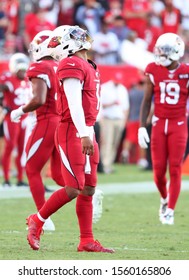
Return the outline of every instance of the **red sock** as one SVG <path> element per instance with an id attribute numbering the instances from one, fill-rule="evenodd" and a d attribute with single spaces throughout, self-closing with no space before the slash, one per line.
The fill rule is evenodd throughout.
<path id="1" fill-rule="evenodd" d="M 79 195 L 78 196 L 76 202 L 76 211 L 78 219 L 80 230 L 80 241 L 85 243 L 90 242 L 94 240 L 93 236 L 92 227 L 92 196 L 86 196 L 81 194 Z"/>
<path id="2" fill-rule="evenodd" d="M 47 219 L 49 217 L 54 213 L 60 208 L 64 205 L 70 201 L 71 201 L 66 192 L 65 188 L 61 188 L 53 193 L 50 197 L 45 203 L 40 210 L 39 213 L 43 219 Z"/>
<path id="3" fill-rule="evenodd" d="M 42 227 L 44 224 L 44 222 L 40 220 L 37 214 L 35 215 L 33 215 L 33 219 L 38 225 L 38 226 Z"/>

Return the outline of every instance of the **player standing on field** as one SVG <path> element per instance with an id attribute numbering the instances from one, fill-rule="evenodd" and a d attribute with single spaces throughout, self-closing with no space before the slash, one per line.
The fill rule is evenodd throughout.
<path id="1" fill-rule="evenodd" d="M 11 110 L 17 109 L 22 105 L 28 102 L 31 97 L 31 87 L 28 79 L 26 76 L 26 71 L 29 66 L 29 58 L 25 54 L 21 53 L 16 53 L 11 56 L 9 63 L 9 71 L 1 75 L 0 80 L 0 90 L 3 95 L 3 104 L 5 117 L 3 123 L 5 145 L 4 152 L 2 156 L 2 163 L 3 175 L 4 179 L 3 186 L 7 187 L 11 187 L 10 176 L 10 168 L 11 156 L 14 150 L 16 152 L 15 163 L 17 170 L 17 186 L 28 186 L 23 180 L 24 168 L 21 163 L 21 160 L 24 148 L 24 144 L 26 128 L 27 120 L 26 122 L 27 115 L 21 117 L 20 122 L 16 124 L 11 122 L 10 114 Z"/>
<path id="2" fill-rule="evenodd" d="M 165 33 L 159 37 L 155 45 L 154 51 L 155 57 L 155 63 L 148 64 L 145 71 L 146 77 L 146 87 L 140 113 L 140 127 L 138 131 L 138 136 L 139 144 L 142 148 L 146 148 L 150 140 L 146 128 L 146 123 L 150 110 L 152 98 L 154 97 L 154 115 L 152 119 L 151 150 L 154 176 L 154 180 L 161 196 L 160 202 L 159 217 L 162 224 L 174 225 L 174 212 L 181 188 L 181 168 L 186 146 L 188 133 L 187 126 L 186 106 L 189 92 L 189 65 L 178 61 L 184 54 L 185 45 L 182 39 L 177 35 L 173 33 Z M 166 173 L 168 167 L 170 180 L 167 190 L 167 184 Z"/>
<path id="3" fill-rule="evenodd" d="M 54 58 L 60 61 L 57 72 L 58 77 L 60 84 L 60 90 L 58 93 L 58 109 L 61 115 L 61 121 L 58 126 L 55 135 L 56 146 L 59 151 L 61 159 L 61 169 L 65 184 L 65 188 L 62 188 L 53 193 L 37 214 L 30 215 L 27 219 L 28 227 L 28 241 L 31 247 L 35 250 L 39 249 L 40 236 L 44 222 L 54 213 L 59 209 L 77 197 L 76 206 L 76 210 L 80 231 L 80 240 L 77 251 L 114 253 L 113 249 L 104 248 L 99 242 L 94 239 L 92 228 L 92 197 L 94 193 L 97 182 L 97 167 L 99 160 L 99 151 L 94 132 L 94 126 L 99 109 L 100 94 L 100 84 L 99 73 L 96 65 L 91 61 L 87 59 L 87 52 L 91 47 L 92 40 L 88 32 L 76 26 L 61 26 L 54 30 L 54 35 L 49 43 L 49 48 L 52 48 Z"/>
<path id="4" fill-rule="evenodd" d="M 64 186 L 64 182 L 60 170 L 60 157 L 55 145 L 54 138 L 55 131 L 60 119 L 60 117 L 57 111 L 57 85 L 56 72 L 58 64 L 50 55 L 50 49 L 47 48 L 47 40 L 53 31 L 45 30 L 38 33 L 30 44 L 29 52 L 33 62 L 30 66 L 27 72 L 27 75 L 32 85 L 33 98 L 26 104 L 11 112 L 11 118 L 12 122 L 19 122 L 21 117 L 26 113 L 36 111 L 36 123 L 28 140 L 26 146 L 26 171 L 32 196 L 38 211 L 45 204 L 45 190 L 41 173 L 43 168 L 49 159 L 51 160 L 51 171 L 52 177 L 59 185 Z M 49 216 L 43 228 L 45 230 L 55 230 L 55 226 Z"/>

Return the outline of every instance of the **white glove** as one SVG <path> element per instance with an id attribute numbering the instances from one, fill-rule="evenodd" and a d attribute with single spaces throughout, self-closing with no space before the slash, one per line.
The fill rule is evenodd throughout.
<path id="1" fill-rule="evenodd" d="M 145 127 L 140 127 L 138 130 L 138 142 L 140 146 L 140 147 L 145 149 L 148 148 L 148 144 L 150 141 L 150 139 L 147 131 Z"/>
<path id="2" fill-rule="evenodd" d="M 24 113 L 22 109 L 22 107 L 21 105 L 18 109 L 12 110 L 10 114 L 11 120 L 11 121 L 16 123 L 20 122 L 20 119 L 21 117 Z"/>

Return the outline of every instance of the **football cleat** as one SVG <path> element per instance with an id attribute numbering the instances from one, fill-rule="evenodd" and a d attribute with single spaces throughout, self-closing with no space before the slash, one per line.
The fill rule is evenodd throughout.
<path id="1" fill-rule="evenodd" d="M 95 194 L 93 196 L 93 201 L 92 199 L 93 207 L 93 223 L 94 223 L 98 222 L 102 215 L 102 209 L 103 211 L 102 207 L 103 193 L 101 190 L 96 189 L 95 192 Z"/>
<path id="2" fill-rule="evenodd" d="M 96 239 L 95 241 L 87 243 L 80 243 L 78 246 L 77 251 L 80 252 L 95 252 L 110 253 L 114 253 L 115 251 L 114 249 L 106 248 L 104 248 Z"/>
<path id="3" fill-rule="evenodd" d="M 2 184 L 3 187 L 11 187 L 11 185 L 10 181 L 4 181 Z"/>
<path id="4" fill-rule="evenodd" d="M 172 225 L 174 224 L 174 211 L 172 209 L 168 208 L 167 208 L 166 212 L 164 214 L 161 219 L 161 223 L 163 224 Z"/>
<path id="5" fill-rule="evenodd" d="M 30 246 L 33 250 L 39 250 L 40 244 L 40 236 L 43 232 L 42 226 L 37 224 L 34 219 L 34 218 L 36 215 L 37 214 L 32 214 L 25 220 L 27 221 L 26 223 L 28 226 L 28 232 L 27 239 Z"/>
<path id="6" fill-rule="evenodd" d="M 22 181 L 18 181 L 16 185 L 18 187 L 28 187 L 28 184 Z"/>
<path id="7" fill-rule="evenodd" d="M 47 218 L 43 226 L 43 230 L 46 231 L 55 231 L 55 226 L 53 222 L 49 216 L 48 220 Z"/>
<path id="8" fill-rule="evenodd" d="M 160 222 L 167 209 L 168 203 L 168 199 L 167 198 L 165 199 L 161 198 L 160 201 L 159 216 L 159 218 Z"/>

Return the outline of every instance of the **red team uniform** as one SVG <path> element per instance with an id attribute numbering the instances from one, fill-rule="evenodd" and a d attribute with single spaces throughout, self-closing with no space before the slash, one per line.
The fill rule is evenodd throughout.
<path id="1" fill-rule="evenodd" d="M 80 242 L 77 248 L 77 252 L 97 252 L 114 253 L 114 249 L 105 248 L 96 240 L 94 239 L 92 226 L 93 212 L 93 205 L 92 201 L 97 181 L 97 167 L 99 160 L 99 151 L 94 132 L 94 126 L 99 110 L 99 99 L 100 81 L 99 72 L 95 63 L 87 59 L 87 52 L 91 47 L 91 38 L 87 31 L 82 29 L 77 26 L 59 26 L 56 30 L 48 43 L 48 47 L 51 56 L 55 59 L 60 61 L 56 74 L 58 78 L 58 96 L 57 101 L 58 111 L 61 118 L 55 133 L 55 141 L 56 147 L 59 152 L 61 161 L 61 173 L 66 186 L 55 191 L 36 214 L 31 215 L 27 218 L 28 230 L 27 240 L 32 249 L 39 250 L 40 244 L 40 237 L 43 225 L 50 216 L 62 207 L 76 198 L 76 212 L 78 220 L 80 233 Z"/>
<path id="2" fill-rule="evenodd" d="M 20 183 L 23 179 L 23 167 L 21 164 L 21 158 L 23 153 L 25 136 L 26 126 L 26 119 L 27 115 L 21 116 L 21 123 L 12 123 L 10 116 L 10 111 L 18 108 L 28 102 L 31 96 L 31 88 L 29 82 L 27 78 L 20 80 L 16 75 L 12 75 L 9 71 L 0 77 L 0 84 L 5 84 L 9 89 L 3 92 L 4 99 L 3 100 L 3 106 L 8 108 L 8 112 L 5 117 L 3 125 L 4 126 L 4 130 L 5 148 L 4 153 L 2 159 L 2 165 L 4 176 L 5 181 L 9 181 L 9 177 L 11 154 L 15 147 L 17 149 L 17 153 L 15 161 L 17 169 L 18 174 L 17 175 L 17 179 Z"/>
<path id="3" fill-rule="evenodd" d="M 58 110 L 61 116 L 61 121 L 58 126 L 55 136 L 56 146 L 60 153 L 62 160 L 62 174 L 64 175 L 65 185 L 81 190 L 84 185 L 96 187 L 97 177 L 97 167 L 99 160 L 99 152 L 97 143 L 95 138 L 93 126 L 94 126 L 99 109 L 99 95 L 100 83 L 98 70 L 92 61 L 86 61 L 75 56 L 70 57 L 72 58 L 65 58 L 60 63 L 57 71 L 58 79 L 61 80 L 65 78 L 78 78 L 83 85 L 82 98 L 82 102 L 86 123 L 89 129 L 89 131 L 94 142 L 94 155 L 90 157 L 91 174 L 84 174 L 83 170 L 84 170 L 86 162 L 86 155 L 82 154 L 81 140 L 73 123 L 68 106 L 67 99 L 64 93 L 63 86 L 58 94 Z"/>
<path id="4" fill-rule="evenodd" d="M 42 79 L 46 82 L 48 90 L 47 95 L 46 102 L 36 110 L 37 123 L 32 132 L 28 140 L 26 147 L 27 162 L 26 163 L 26 171 L 30 187 L 31 192 L 38 210 L 42 207 L 45 201 L 45 192 L 40 172 L 50 157 L 51 161 L 51 170 L 52 176 L 56 183 L 63 186 L 64 185 L 62 177 L 60 171 L 60 162 L 59 155 L 56 149 L 54 142 L 54 134 L 60 118 L 57 111 L 57 106 L 56 102 L 57 96 L 57 89 L 56 72 L 58 64 L 53 60 L 43 60 L 31 64 L 27 72 L 27 75 L 29 79 L 37 78 Z"/>
<path id="5" fill-rule="evenodd" d="M 150 79 L 154 86 L 154 107 L 155 109 L 154 114 L 155 116 L 152 122 L 151 147 L 153 163 L 154 179 L 162 198 L 167 198 L 166 183 L 166 176 L 167 157 L 168 160 L 170 175 L 169 196 L 168 207 L 174 210 L 180 192 L 181 184 L 181 165 L 186 146 L 188 133 L 187 127 L 186 106 L 188 95 L 189 73 L 189 65 L 180 63 L 177 69 L 170 71 L 165 67 L 151 63 L 146 68 L 145 73 Z"/>

